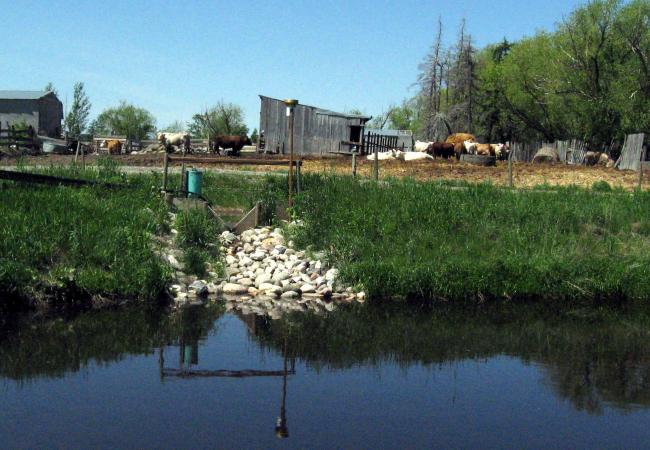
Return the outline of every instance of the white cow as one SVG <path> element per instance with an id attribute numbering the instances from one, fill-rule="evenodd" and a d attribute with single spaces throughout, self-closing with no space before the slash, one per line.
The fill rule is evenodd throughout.
<path id="1" fill-rule="evenodd" d="M 417 140 L 415 141 L 414 150 L 417 152 L 425 152 L 433 142 L 425 142 Z"/>
<path id="2" fill-rule="evenodd" d="M 477 149 L 478 144 L 475 142 L 467 140 L 463 144 L 468 154 L 475 154 Z"/>
<path id="3" fill-rule="evenodd" d="M 181 146 L 185 141 L 186 137 L 189 137 L 188 133 L 184 132 L 175 133 L 163 132 L 158 132 L 157 137 L 158 141 L 164 144 L 168 145 L 172 145 Z"/>
<path id="4" fill-rule="evenodd" d="M 433 160 L 434 158 L 430 155 L 426 153 L 420 152 L 404 152 L 403 155 L 403 160 L 408 162 L 409 161 Z"/>

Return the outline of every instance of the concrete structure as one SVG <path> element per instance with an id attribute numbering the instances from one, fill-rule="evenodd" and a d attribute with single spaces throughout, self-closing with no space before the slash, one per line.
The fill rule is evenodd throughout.
<path id="1" fill-rule="evenodd" d="M 334 152 L 348 152 L 354 144 L 360 142 L 364 134 L 365 123 L 372 118 L 367 116 L 339 113 L 307 105 L 299 104 L 294 109 L 294 150 L 297 155 L 319 155 L 326 156 Z M 280 100 L 260 95 L 261 102 L 260 121 L 260 136 L 262 132 L 265 144 L 264 152 L 284 154 L 288 152 L 286 105 Z"/>
<path id="2" fill-rule="evenodd" d="M 7 124 L 14 125 L 20 123 L 25 123 L 32 126 L 36 130 L 39 135 L 44 135 L 52 137 L 61 137 L 63 114 L 63 106 L 61 102 L 54 93 L 42 91 L 0 91 L 0 128 L 7 128 Z"/>

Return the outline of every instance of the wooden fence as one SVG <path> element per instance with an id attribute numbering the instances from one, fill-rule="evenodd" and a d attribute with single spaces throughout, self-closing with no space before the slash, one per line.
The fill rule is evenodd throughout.
<path id="1" fill-rule="evenodd" d="M 120 141 L 124 152 L 139 151 L 152 144 L 156 145 L 160 142 L 156 139 L 133 140 L 129 141 L 125 136 L 98 136 L 93 138 L 93 147 L 94 151 L 99 153 L 108 150 L 102 147 L 101 146 L 102 141 L 109 140 L 116 140 Z M 198 148 L 203 148 L 208 149 L 208 139 L 201 139 L 191 138 L 191 147 L 195 149 Z M 130 143 L 130 149 L 128 148 Z"/>
<path id="2" fill-rule="evenodd" d="M 31 127 L 25 130 L 17 130 L 12 126 L 8 126 L 8 128 L 4 129 L 0 126 L 0 147 L 5 147 L 16 146 L 18 149 L 23 148 L 28 148 L 36 152 L 40 147 L 36 134 Z"/>
<path id="3" fill-rule="evenodd" d="M 362 148 L 361 154 L 372 154 L 376 152 L 384 152 L 393 149 L 399 149 L 404 151 L 404 143 L 398 148 L 398 136 L 389 136 L 368 132 L 365 136 Z"/>
<path id="4" fill-rule="evenodd" d="M 625 140 L 620 156 L 616 162 L 615 167 L 622 170 L 633 170 L 638 171 L 641 165 L 645 161 L 647 156 L 645 152 L 646 148 L 644 146 L 645 135 L 641 132 L 640 134 L 628 135 Z"/>

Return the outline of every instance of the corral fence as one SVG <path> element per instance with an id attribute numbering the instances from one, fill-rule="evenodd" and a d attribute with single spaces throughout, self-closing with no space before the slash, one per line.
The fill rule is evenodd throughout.
<path id="1" fill-rule="evenodd" d="M 33 152 L 37 152 L 40 148 L 40 144 L 36 134 L 32 127 L 25 129 L 17 129 L 7 123 L 7 128 L 3 128 L 0 123 L 0 147 L 9 147 L 14 146 L 18 149 L 29 149 Z"/>
<path id="2" fill-rule="evenodd" d="M 159 144 L 160 142 L 156 139 L 130 140 L 125 136 L 97 136 L 93 138 L 93 142 L 92 146 L 95 153 L 107 153 L 108 149 L 102 146 L 102 142 L 110 140 L 118 140 L 122 145 L 122 153 L 129 153 L 143 150 L 150 146 Z M 201 139 L 193 138 L 190 140 L 192 149 L 200 151 L 208 151 L 209 147 L 209 139 Z"/>
<path id="3" fill-rule="evenodd" d="M 510 158 L 514 162 L 532 162 L 538 150 L 542 148 L 551 148 L 557 151 L 560 162 L 570 165 L 580 165 L 585 163 L 585 156 L 589 150 L 586 142 L 576 139 L 571 140 L 560 140 L 553 142 L 515 142 L 510 144 L 511 152 Z M 645 161 L 647 156 L 645 152 L 646 148 L 644 145 L 645 135 L 642 133 L 639 134 L 627 135 L 618 155 L 615 161 L 615 167 L 624 170 L 639 170 L 639 166 Z M 615 143 L 612 144 L 599 150 L 612 158 L 614 150 L 619 150 Z"/>
<path id="4" fill-rule="evenodd" d="M 394 149 L 405 151 L 405 146 L 403 142 L 400 146 L 398 143 L 398 136 L 394 136 L 380 135 L 382 134 L 367 132 L 362 143 L 361 154 L 373 154 L 376 152 L 385 152 Z"/>

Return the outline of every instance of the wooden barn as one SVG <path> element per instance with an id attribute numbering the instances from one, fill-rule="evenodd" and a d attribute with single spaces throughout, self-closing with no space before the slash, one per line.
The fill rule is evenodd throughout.
<path id="1" fill-rule="evenodd" d="M 359 145 L 363 138 L 365 125 L 371 118 L 367 116 L 339 113 L 308 105 L 298 104 L 295 109 L 294 116 L 294 152 L 298 155 L 316 155 L 325 156 L 340 152 L 348 152 L 354 147 Z M 260 121 L 260 136 L 264 141 L 264 149 L 259 150 L 268 153 L 278 153 L 282 154 L 288 152 L 287 125 L 286 107 L 282 100 L 260 95 L 261 102 Z"/>
<path id="2" fill-rule="evenodd" d="M 22 124 L 31 125 L 38 134 L 53 137 L 60 137 L 62 129 L 63 111 L 63 106 L 61 102 L 54 93 L 42 91 L 0 91 L 0 127 Z"/>

